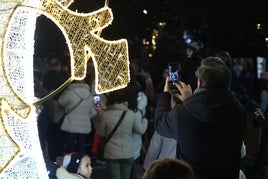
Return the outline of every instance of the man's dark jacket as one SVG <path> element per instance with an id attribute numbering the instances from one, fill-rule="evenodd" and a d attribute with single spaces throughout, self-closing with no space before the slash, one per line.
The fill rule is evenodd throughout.
<path id="1" fill-rule="evenodd" d="M 241 155 L 240 153 L 241 149 L 243 135 L 246 124 L 246 111 L 237 98 L 228 90 L 217 90 L 199 89 L 195 94 L 184 100 L 182 104 L 178 105 L 172 110 L 170 104 L 171 97 L 170 93 L 165 92 L 161 96 L 155 111 L 155 126 L 158 133 L 166 137 L 175 138 L 178 142 L 177 153 L 180 158 L 186 160 L 194 169 L 196 179 L 234 179 L 239 178 L 240 161 Z"/>

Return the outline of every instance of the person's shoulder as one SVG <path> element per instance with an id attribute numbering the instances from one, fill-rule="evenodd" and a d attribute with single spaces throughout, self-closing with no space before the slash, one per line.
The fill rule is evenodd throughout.
<path id="1" fill-rule="evenodd" d="M 131 116 L 129 115 L 133 116 L 136 116 L 136 112 L 132 111 L 134 110 L 128 109 L 126 111 L 126 115 Z"/>
<path id="2" fill-rule="evenodd" d="M 76 91 L 80 93 L 82 92 L 83 93 L 87 92 L 90 93 L 90 88 L 88 84 L 84 83 L 71 83 L 66 89 L 66 90 L 70 90 L 71 91 L 76 92 Z"/>
<path id="3" fill-rule="evenodd" d="M 57 179 L 81 179 L 82 177 L 80 175 L 73 173 L 68 172 L 64 167 L 61 167 L 57 169 L 56 173 Z"/>

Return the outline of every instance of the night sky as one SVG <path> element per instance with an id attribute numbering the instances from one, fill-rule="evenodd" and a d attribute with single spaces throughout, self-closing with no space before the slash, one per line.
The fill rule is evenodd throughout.
<path id="1" fill-rule="evenodd" d="M 221 50 L 226 50 L 230 52 L 233 57 L 252 57 L 261 56 L 268 57 L 268 51 L 265 37 L 268 36 L 268 12 L 266 9 L 266 4 L 264 0 L 221 0 L 217 1 L 177 0 L 110 0 L 109 6 L 112 10 L 114 17 L 112 24 L 102 31 L 102 37 L 108 40 L 116 40 L 122 38 L 126 38 L 129 43 L 130 56 L 133 58 L 148 59 L 148 53 L 152 53 L 151 61 L 172 60 L 179 58 L 183 49 L 184 40 L 182 39 L 182 35 L 185 30 L 189 31 L 194 39 L 203 42 L 204 46 L 200 53 L 204 56 L 212 55 Z M 36 56 L 46 56 L 49 52 L 54 51 L 60 54 L 65 48 L 65 40 L 57 27 L 50 20 L 43 16 L 38 18 L 36 34 Z M 104 0 L 75 0 L 70 9 L 85 13 L 94 11 L 104 6 Z M 150 45 L 144 46 L 141 41 L 144 39 L 150 42 L 154 28 L 158 30 L 159 34 L 157 41 L 157 49 L 152 51 Z M 159 22 L 164 22 L 165 26 L 159 28 Z M 257 23 L 261 23 L 261 28 L 257 29 Z M 143 14 L 143 10 L 147 10 L 147 14 Z"/>
<path id="2" fill-rule="evenodd" d="M 204 42 L 205 47 L 209 51 L 224 49 L 231 51 L 236 56 L 266 55 L 265 41 L 264 40 L 267 34 L 268 15 L 264 0 L 228 0 L 210 1 L 182 0 L 178 1 L 172 0 L 110 0 L 109 5 L 112 9 L 114 16 L 114 20 L 112 24 L 103 31 L 103 36 L 109 39 L 120 38 L 126 38 L 134 43 L 140 43 L 141 39 L 145 38 L 149 39 L 153 29 L 157 27 L 157 22 L 166 22 L 166 26 L 161 30 L 165 32 L 161 36 L 165 39 L 175 38 L 175 41 L 181 41 L 183 30 L 188 30 L 192 32 L 195 39 L 200 40 Z M 89 12 L 101 8 L 104 4 L 104 0 L 75 0 L 70 8 L 79 12 Z M 48 38 L 55 39 L 50 32 L 53 28 L 47 31 L 39 29 L 40 33 L 48 34 Z M 262 29 L 257 31 L 256 24 L 261 22 Z M 143 12 L 144 8 L 148 13 L 146 16 Z"/>

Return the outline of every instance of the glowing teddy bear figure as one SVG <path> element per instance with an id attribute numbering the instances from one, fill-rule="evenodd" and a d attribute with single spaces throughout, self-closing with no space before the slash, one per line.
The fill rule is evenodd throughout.
<path id="1" fill-rule="evenodd" d="M 86 62 L 91 57 L 95 65 L 96 81 L 96 92 L 101 93 L 106 92 L 125 87 L 129 81 L 128 53 L 126 40 L 110 41 L 106 41 L 98 36 L 100 31 L 111 23 L 113 17 L 110 9 L 106 6 L 92 13 L 85 14 L 72 12 L 67 7 L 73 2 L 70 0 L 1 0 L 0 5 L 0 84 L 0 170 L 0 178 L 48 178 L 39 143 L 38 137 L 36 116 L 34 103 L 33 78 L 33 70 L 34 34 L 36 18 L 41 14 L 45 15 L 58 25 L 65 37 L 68 45 L 71 57 L 71 66 L 72 74 L 67 83 L 75 79 L 84 79 L 86 72 Z"/>

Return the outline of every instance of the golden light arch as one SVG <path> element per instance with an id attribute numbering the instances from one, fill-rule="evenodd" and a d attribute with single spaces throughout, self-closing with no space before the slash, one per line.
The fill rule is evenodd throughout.
<path id="1" fill-rule="evenodd" d="M 111 10 L 108 6 L 107 0 L 104 7 L 96 11 L 88 13 L 77 13 L 68 9 L 69 5 L 74 1 L 68 0 L 0 0 L 0 52 L 1 56 L 0 63 L 0 122 L 0 178 L 47 178 L 47 173 L 42 156 L 38 136 L 35 108 L 34 104 L 42 102 L 42 100 L 34 103 L 33 76 L 33 70 L 34 34 L 36 19 L 40 14 L 43 14 L 52 20 L 61 30 L 66 40 L 70 52 L 71 62 L 71 76 L 62 87 L 75 79 L 79 80 L 84 78 L 86 74 L 86 63 L 90 56 L 95 64 L 96 88 L 96 93 L 103 93 L 122 88 L 126 86 L 129 81 L 129 66 L 127 41 L 124 39 L 113 41 L 109 41 L 100 37 L 100 33 L 102 29 L 107 27 L 113 21 L 113 15 Z"/>

